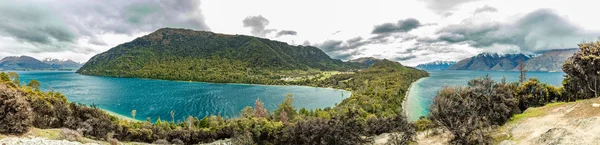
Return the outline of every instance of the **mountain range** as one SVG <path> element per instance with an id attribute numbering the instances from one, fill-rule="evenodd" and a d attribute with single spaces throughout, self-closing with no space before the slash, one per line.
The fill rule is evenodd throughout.
<path id="1" fill-rule="evenodd" d="M 539 55 L 535 56 L 523 54 L 508 54 L 486 53 L 482 53 L 476 56 L 461 60 L 454 65 L 447 69 L 450 70 L 476 70 L 489 71 L 487 70 L 496 71 L 517 71 L 517 67 L 521 61 L 523 62 L 526 70 L 531 71 L 546 71 L 553 72 L 562 71 L 562 65 L 564 61 L 574 54 L 578 49 L 556 49 L 544 52 Z"/>
<path id="2" fill-rule="evenodd" d="M 454 61 L 442 61 L 438 60 L 433 62 L 421 64 L 417 65 L 416 68 L 428 71 L 443 70 L 445 70 L 449 68 L 455 64 L 457 63 Z"/>
<path id="3" fill-rule="evenodd" d="M 53 59 L 46 59 L 43 61 L 41 61 L 32 57 L 26 56 L 10 56 L 4 58 L 0 60 L 0 70 L 75 70 L 82 66 L 82 64 L 66 59 L 67 60 Z"/>
<path id="4" fill-rule="evenodd" d="M 512 71 L 517 67 L 520 62 L 525 62 L 533 57 L 532 56 L 523 54 L 509 54 L 487 53 L 482 53 L 470 58 L 464 59 L 458 62 L 454 65 L 447 69 L 450 70 L 475 70 L 486 71 L 490 70 L 495 71 Z"/>

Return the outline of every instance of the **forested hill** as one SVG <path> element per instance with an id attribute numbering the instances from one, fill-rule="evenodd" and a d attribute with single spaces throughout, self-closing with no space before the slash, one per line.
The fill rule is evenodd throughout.
<path id="1" fill-rule="evenodd" d="M 276 73 L 283 71 L 295 71 L 320 70 L 324 71 L 337 70 L 352 70 L 359 67 L 331 58 L 318 48 L 310 46 L 292 46 L 282 42 L 242 35 L 230 35 L 183 29 L 164 28 L 147 35 L 117 46 L 93 57 L 77 72 L 82 74 L 123 77 L 137 77 L 176 80 L 186 80 L 214 82 L 259 83 L 268 83 Z"/>

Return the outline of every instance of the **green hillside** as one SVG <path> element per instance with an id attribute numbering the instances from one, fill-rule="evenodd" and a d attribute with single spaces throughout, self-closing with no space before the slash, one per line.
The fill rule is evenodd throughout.
<path id="1" fill-rule="evenodd" d="M 356 65 L 346 63 L 336 59 L 332 59 L 318 48 L 309 46 L 292 46 L 282 42 L 242 35 L 230 35 L 201 31 L 182 29 L 163 28 L 145 36 L 136 39 L 130 42 L 119 45 L 103 53 L 97 55 L 92 58 L 77 72 L 82 74 L 121 77 L 135 77 L 174 80 L 238 83 L 281 84 L 280 78 L 288 74 L 311 71 L 344 71 L 358 69 Z"/>

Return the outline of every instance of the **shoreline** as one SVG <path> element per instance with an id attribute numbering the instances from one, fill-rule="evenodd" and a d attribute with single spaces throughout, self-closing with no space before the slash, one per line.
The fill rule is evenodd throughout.
<path id="1" fill-rule="evenodd" d="M 110 111 L 102 108 L 98 108 L 110 115 L 116 117 L 120 120 L 124 120 L 136 122 L 141 122 L 142 120 L 135 119 L 124 115 L 119 114 L 115 112 Z"/>
<path id="2" fill-rule="evenodd" d="M 411 96 L 410 93 L 412 89 L 414 86 L 414 84 L 419 82 L 426 78 L 430 78 L 428 77 L 423 77 L 414 82 L 412 82 L 407 91 L 405 95 L 405 96 L 404 100 L 402 104 L 402 108 L 404 113 L 407 118 L 408 122 L 413 122 L 417 120 L 411 120 L 410 117 L 412 113 L 413 110 L 409 110 L 410 107 L 407 106 L 408 102 L 410 99 L 409 97 Z"/>

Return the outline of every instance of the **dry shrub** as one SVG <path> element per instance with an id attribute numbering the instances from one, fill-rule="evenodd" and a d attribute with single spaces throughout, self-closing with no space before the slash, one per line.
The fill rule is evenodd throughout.
<path id="1" fill-rule="evenodd" d="M 24 98 L 21 93 L 9 88 L 4 85 L 0 85 L 0 133 L 9 134 L 22 134 L 27 132 L 32 122 L 32 110 L 28 102 Z"/>

